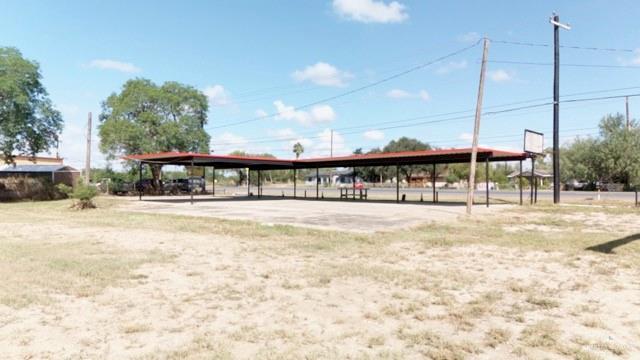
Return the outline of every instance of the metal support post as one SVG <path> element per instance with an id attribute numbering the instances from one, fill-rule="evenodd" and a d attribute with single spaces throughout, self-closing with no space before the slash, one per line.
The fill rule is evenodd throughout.
<path id="1" fill-rule="evenodd" d="M 296 197 L 296 193 L 297 189 L 296 187 L 297 179 L 296 174 L 296 170 L 294 167 L 293 172 L 293 188 L 294 186 L 293 194 L 294 200 Z"/>
<path id="2" fill-rule="evenodd" d="M 520 202 L 519 200 L 520 205 L 523 205 L 523 191 L 522 186 L 523 188 L 522 170 L 522 160 L 520 160 L 519 163 L 520 172 L 519 179 L 519 188 Z"/>
<path id="3" fill-rule="evenodd" d="M 143 189 L 142 184 L 142 169 L 143 163 L 141 162 L 139 162 L 139 181 L 138 185 L 139 199 L 140 201 L 142 198 Z"/>
<path id="4" fill-rule="evenodd" d="M 357 168 L 353 167 L 352 180 L 352 196 L 355 201 L 356 195 L 356 169 Z"/>
<path id="5" fill-rule="evenodd" d="M 486 196 L 486 206 L 488 209 L 489 205 L 489 159 L 487 156 L 487 159 L 485 161 L 485 180 L 486 190 L 485 188 Z"/>
<path id="6" fill-rule="evenodd" d="M 530 204 L 532 205 L 534 202 L 534 196 L 535 176 L 535 156 L 532 156 L 531 174 L 530 179 L 530 193 L 531 191 L 530 198 Z"/>
<path id="7" fill-rule="evenodd" d="M 192 173 L 188 181 L 190 197 L 190 203 L 192 206 L 193 202 L 193 184 L 192 179 L 193 177 L 194 163 L 192 158 L 191 163 L 191 171 Z"/>
<path id="8" fill-rule="evenodd" d="M 320 181 L 319 174 L 319 168 L 316 168 L 316 199 L 320 198 L 319 197 L 319 185 Z"/>
<path id="9" fill-rule="evenodd" d="M 432 191 L 433 203 L 436 203 L 436 164 L 433 164 L 432 171 Z"/>
<path id="10" fill-rule="evenodd" d="M 396 202 L 399 203 L 399 174 L 400 174 L 399 170 L 399 166 L 397 163 L 396 168 Z"/>
<path id="11" fill-rule="evenodd" d="M 261 170 L 257 170 L 258 174 L 258 198 L 261 198 L 262 193 L 261 184 Z"/>

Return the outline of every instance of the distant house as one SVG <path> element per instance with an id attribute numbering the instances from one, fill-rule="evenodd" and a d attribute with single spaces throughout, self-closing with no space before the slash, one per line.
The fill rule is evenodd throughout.
<path id="1" fill-rule="evenodd" d="M 433 181 L 431 172 L 419 172 L 411 175 L 409 183 L 409 187 L 425 188 L 433 186 Z M 449 174 L 449 169 L 445 169 L 439 173 L 436 173 L 436 187 L 443 187 L 447 186 L 447 178 Z"/>
<path id="2" fill-rule="evenodd" d="M 27 165 L 8 165 L 0 169 L 0 178 L 15 177 L 24 176 L 22 177 L 41 178 L 49 180 L 54 184 L 62 183 L 72 187 L 80 176 L 80 171 L 72 167 L 60 164 L 58 165 L 39 165 L 29 164 Z"/>
<path id="3" fill-rule="evenodd" d="M 543 186 L 546 180 L 552 181 L 553 175 L 547 171 L 536 169 L 534 173 L 535 179 L 539 186 Z M 526 170 L 521 173 L 519 171 L 515 171 L 508 175 L 507 178 L 512 181 L 516 181 L 517 179 L 521 177 L 530 181 L 531 177 L 531 170 Z"/>
<path id="4" fill-rule="evenodd" d="M 50 157 L 36 156 L 34 157 L 21 155 L 17 155 L 13 157 L 13 162 L 17 165 L 29 165 L 33 164 L 42 165 L 63 165 L 63 158 L 57 157 Z M 0 155 L 0 164 L 4 164 L 4 157 Z"/>
<path id="5" fill-rule="evenodd" d="M 324 169 L 318 172 L 318 179 L 316 176 L 315 171 L 305 177 L 305 185 L 315 185 L 319 178 L 319 185 L 325 186 L 334 185 L 343 185 L 352 184 L 353 176 L 353 171 L 349 169 L 340 169 L 336 170 L 332 169 Z M 360 181 L 360 177 L 356 177 L 356 181 Z"/>

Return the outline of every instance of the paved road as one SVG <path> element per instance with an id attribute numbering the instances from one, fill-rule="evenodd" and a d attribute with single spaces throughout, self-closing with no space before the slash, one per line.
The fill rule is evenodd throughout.
<path id="1" fill-rule="evenodd" d="M 561 200 L 575 201 L 586 200 L 594 200 L 598 198 L 598 192 L 592 191 L 561 191 Z M 600 199 L 604 201 L 610 200 L 635 202 L 635 192 L 599 192 Z M 425 201 L 430 200 L 432 195 L 432 188 L 401 188 L 400 193 L 412 198 L 418 198 L 422 192 Z M 283 191 L 286 196 L 293 196 L 293 186 L 263 186 L 263 194 L 268 195 L 281 195 Z M 515 190 L 499 190 L 490 192 L 490 198 L 515 200 L 519 199 L 519 191 Z M 466 195 L 466 190 L 447 189 L 437 189 L 440 199 L 464 198 Z M 371 188 L 368 190 L 371 197 L 395 198 L 396 188 Z M 230 194 L 246 194 L 247 190 L 246 186 L 238 187 L 223 187 L 217 186 L 215 191 Z M 297 195 L 302 196 L 306 190 L 309 197 L 315 196 L 316 187 L 300 185 L 297 188 Z M 334 187 L 320 187 L 320 191 L 325 193 L 326 197 L 339 197 L 339 191 Z M 538 195 L 538 200 L 547 200 L 551 201 L 553 198 L 553 192 L 549 190 L 539 190 Z M 484 190 L 477 190 L 476 195 L 480 197 L 484 197 Z M 529 199 L 529 191 L 525 190 L 523 194 L 525 199 Z M 251 191 L 255 194 L 258 187 L 252 186 Z"/>

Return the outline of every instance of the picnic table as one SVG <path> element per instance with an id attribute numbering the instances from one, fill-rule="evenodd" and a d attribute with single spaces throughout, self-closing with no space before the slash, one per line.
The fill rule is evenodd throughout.
<path id="1" fill-rule="evenodd" d="M 367 199 L 368 195 L 368 188 L 362 188 L 356 189 L 355 187 L 351 188 L 343 187 L 344 188 L 340 188 L 340 199 L 344 198 L 348 200 L 350 189 L 352 193 L 352 197 L 355 201 L 356 197 L 356 191 L 358 191 L 360 200 L 361 199 Z"/>

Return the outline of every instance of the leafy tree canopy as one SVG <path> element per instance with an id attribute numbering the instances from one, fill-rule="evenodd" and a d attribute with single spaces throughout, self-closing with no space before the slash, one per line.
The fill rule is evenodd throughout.
<path id="1" fill-rule="evenodd" d="M 15 155 L 22 154 L 34 156 L 38 153 L 48 150 L 55 145 L 63 126 L 63 120 L 61 114 L 54 108 L 42 83 L 38 64 L 22 57 L 21 53 L 15 48 L 0 47 L 0 151 L 6 163 L 12 163 Z"/>
<path id="2" fill-rule="evenodd" d="M 398 138 L 400 139 L 390 141 L 382 150 L 383 153 L 391 152 L 414 151 L 430 150 L 433 148 L 428 143 L 424 143 L 417 139 L 405 137 Z M 431 167 L 427 165 L 416 165 L 412 166 L 401 166 L 399 171 L 402 177 L 403 176 L 407 182 L 410 182 L 411 177 L 414 173 L 421 172 L 427 172 L 431 171 Z M 390 168 L 386 171 L 392 170 Z"/>
<path id="3" fill-rule="evenodd" d="M 600 136 L 596 138 L 578 138 L 561 150 L 561 180 L 566 181 L 574 179 L 583 181 L 596 182 L 609 182 L 626 184 L 627 188 L 640 185 L 640 127 L 636 121 L 631 121 L 627 130 L 625 117 L 620 114 L 604 116 L 600 123 Z"/>
<path id="4" fill-rule="evenodd" d="M 154 152 L 181 151 L 208 153 L 210 137 L 203 128 L 207 121 L 208 104 L 206 96 L 193 87 L 175 82 L 167 82 L 160 86 L 146 79 L 134 79 L 126 82 L 120 93 L 110 95 L 103 103 L 99 126 L 100 148 L 111 159 L 127 154 L 137 154 Z"/>

